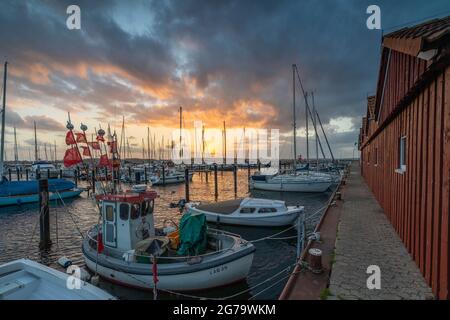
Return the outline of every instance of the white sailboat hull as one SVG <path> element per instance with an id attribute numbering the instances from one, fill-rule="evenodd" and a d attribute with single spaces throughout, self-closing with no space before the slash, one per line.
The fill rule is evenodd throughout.
<path id="1" fill-rule="evenodd" d="M 299 192 L 311 192 L 313 193 L 318 192 L 325 192 L 331 186 L 331 182 L 327 181 L 321 182 L 313 181 L 315 182 L 285 182 L 281 181 L 273 182 L 269 181 L 253 181 L 252 184 L 253 189 L 263 190 L 270 191 L 276 191 Z"/>

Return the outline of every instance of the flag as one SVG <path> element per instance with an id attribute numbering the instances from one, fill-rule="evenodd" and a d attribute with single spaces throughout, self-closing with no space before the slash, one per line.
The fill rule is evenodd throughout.
<path id="1" fill-rule="evenodd" d="M 70 167 L 77 164 L 82 162 L 82 159 L 78 149 L 76 148 L 71 148 L 66 150 L 65 155 L 63 160 L 64 162 L 64 166 L 66 167 Z"/>
<path id="2" fill-rule="evenodd" d="M 91 153 L 89 147 L 87 146 L 82 146 L 83 150 L 83 156 L 91 157 Z"/>
<path id="3" fill-rule="evenodd" d="M 81 143 L 87 143 L 87 141 L 84 133 L 75 133 L 76 137 L 76 142 Z"/>
<path id="4" fill-rule="evenodd" d="M 76 142 L 72 131 L 68 131 L 66 135 L 66 136 L 65 140 L 67 145 L 71 145 L 76 144 Z"/>
<path id="5" fill-rule="evenodd" d="M 104 247 L 102 239 L 102 233 L 98 233 L 97 242 L 98 240 L 97 251 L 98 253 L 102 253 L 104 249 Z"/>
<path id="6" fill-rule="evenodd" d="M 117 141 L 111 141 L 106 143 L 109 145 L 110 149 L 110 153 L 117 153 Z"/>
<path id="7" fill-rule="evenodd" d="M 98 167 L 106 167 L 111 166 L 111 162 L 109 160 L 107 155 L 105 154 L 103 155 L 101 155 L 99 160 Z"/>
<path id="8" fill-rule="evenodd" d="M 99 142 L 95 141 L 87 143 L 95 150 L 100 150 L 100 146 Z"/>
<path id="9" fill-rule="evenodd" d="M 97 135 L 96 139 L 97 141 L 101 141 L 104 142 L 105 141 L 103 136 L 99 135 Z"/>

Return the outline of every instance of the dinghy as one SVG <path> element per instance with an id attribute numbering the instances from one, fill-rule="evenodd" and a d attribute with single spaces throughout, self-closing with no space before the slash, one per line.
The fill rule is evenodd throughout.
<path id="1" fill-rule="evenodd" d="M 245 198 L 212 203 L 191 202 L 186 204 L 187 208 L 195 212 L 205 214 L 206 218 L 209 222 L 218 222 L 226 224 L 246 226 L 258 226 L 271 227 L 289 225 L 294 223 L 298 217 L 304 210 L 304 206 L 286 206 L 284 201 L 264 199 L 254 198 Z"/>
<path id="2" fill-rule="evenodd" d="M 71 274 L 66 274 L 33 261 L 26 259 L 20 259 L 0 265 L 0 300 L 116 300 L 113 296 L 106 292 L 80 279 L 69 278 Z"/>
<path id="3" fill-rule="evenodd" d="M 127 193 L 96 196 L 101 209 L 101 224 L 93 227 L 83 241 L 82 250 L 87 267 L 92 270 L 96 270 L 101 277 L 118 284 L 148 290 L 156 287 L 162 289 L 178 291 L 190 291 L 222 286 L 245 279 L 249 273 L 255 248 L 251 243 L 234 234 L 207 228 L 205 214 L 188 213 L 182 216 L 179 230 L 173 226 L 167 226 L 162 229 L 155 228 L 153 215 L 154 199 L 158 196 L 153 190 L 140 193 Z"/>
<path id="4" fill-rule="evenodd" d="M 332 177 L 328 175 L 320 175 L 304 173 L 294 173 L 292 174 L 279 174 L 271 176 L 252 176 L 250 183 L 251 188 L 255 189 L 271 191 L 305 192 L 326 192 L 333 183 Z"/>

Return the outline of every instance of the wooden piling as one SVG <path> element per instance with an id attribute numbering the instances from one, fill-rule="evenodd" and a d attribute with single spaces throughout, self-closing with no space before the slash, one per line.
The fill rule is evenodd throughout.
<path id="1" fill-rule="evenodd" d="M 233 171 L 234 187 L 234 194 L 236 198 L 237 196 L 237 166 L 235 163 L 233 166 Z"/>
<path id="2" fill-rule="evenodd" d="M 40 250 L 49 248 L 51 244 L 50 235 L 50 230 L 49 207 L 49 200 L 48 183 L 48 179 L 39 179 L 39 197 L 40 219 L 40 239 L 39 246 Z"/>
<path id="3" fill-rule="evenodd" d="M 25 171 L 26 175 L 26 181 L 30 180 L 29 179 L 29 174 L 28 170 L 29 170 L 28 167 Z"/>
<path id="4" fill-rule="evenodd" d="M 215 199 L 217 202 L 218 196 L 218 187 L 217 170 L 217 164 L 214 164 L 214 181 L 215 195 Z"/>
<path id="5" fill-rule="evenodd" d="M 165 186 L 165 168 L 163 165 L 162 170 L 162 174 L 163 186 Z"/>
<path id="6" fill-rule="evenodd" d="M 185 198 L 186 202 L 190 202 L 189 191 L 189 169 L 187 168 L 185 168 Z"/>
<path id="7" fill-rule="evenodd" d="M 91 176 L 92 182 L 92 191 L 95 195 L 96 190 L 95 189 L 95 184 L 96 180 L 95 171 L 97 170 L 93 169 L 92 170 Z"/>
<path id="8" fill-rule="evenodd" d="M 16 174 L 17 178 L 16 176 L 18 182 L 19 180 L 20 182 L 20 175 L 19 168 L 16 168 Z"/>
<path id="9" fill-rule="evenodd" d="M 11 170 L 12 169 L 8 168 L 8 173 L 9 181 L 13 181 L 11 179 Z"/>

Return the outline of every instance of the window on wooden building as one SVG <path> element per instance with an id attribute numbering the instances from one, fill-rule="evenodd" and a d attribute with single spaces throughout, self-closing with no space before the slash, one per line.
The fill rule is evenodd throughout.
<path id="1" fill-rule="evenodd" d="M 406 136 L 403 136 L 399 138 L 399 157 L 398 161 L 399 165 L 397 170 L 396 171 L 400 173 L 402 173 L 406 171 Z"/>

